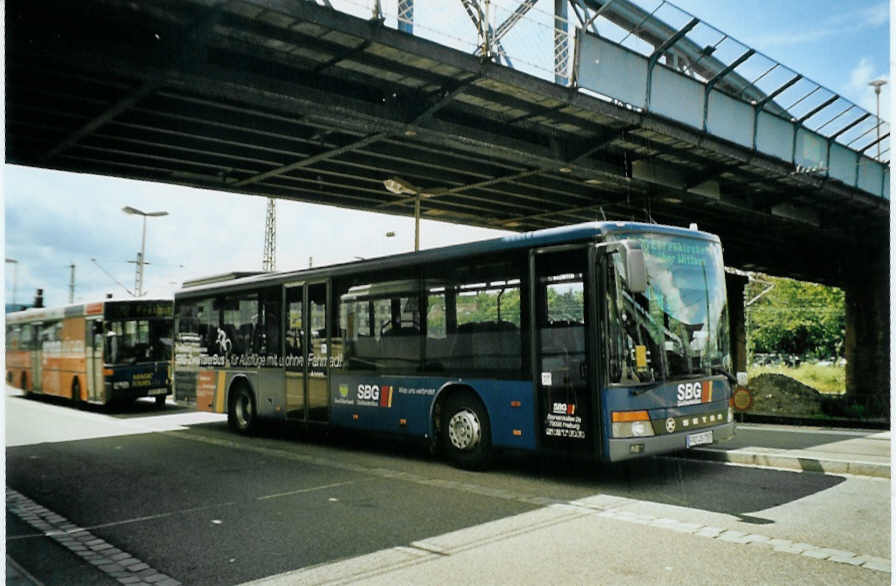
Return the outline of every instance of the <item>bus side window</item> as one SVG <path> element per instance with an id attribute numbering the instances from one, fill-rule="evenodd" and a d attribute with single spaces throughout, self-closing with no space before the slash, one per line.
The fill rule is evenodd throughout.
<path id="1" fill-rule="evenodd" d="M 260 308 L 257 340 L 256 341 L 256 352 L 261 355 L 268 356 L 279 356 L 281 352 L 280 333 L 281 321 L 280 316 L 281 298 L 279 289 L 272 289 L 267 291 L 263 291 L 260 296 Z"/>
<path id="2" fill-rule="evenodd" d="M 287 366 L 295 368 L 304 354 L 303 347 L 303 343 L 304 332 L 302 298 L 303 288 L 299 286 L 290 288 L 286 290 L 286 327 L 285 354 L 288 359 Z"/>

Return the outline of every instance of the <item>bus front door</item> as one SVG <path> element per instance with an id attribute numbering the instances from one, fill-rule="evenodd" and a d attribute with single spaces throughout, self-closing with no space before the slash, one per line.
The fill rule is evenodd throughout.
<path id="1" fill-rule="evenodd" d="M 98 318 L 85 320 L 85 334 L 86 346 L 85 350 L 87 387 L 88 400 L 105 402 L 103 370 L 103 352 L 104 338 L 102 328 L 103 321 Z"/>
<path id="2" fill-rule="evenodd" d="M 537 388 L 542 445 L 547 448 L 571 452 L 589 452 L 595 444 L 591 422 L 593 409 L 588 358 L 588 317 L 585 280 L 587 250 L 571 250 L 565 248 L 556 252 L 546 251 L 533 255 L 533 303 L 535 384 Z"/>
<path id="3" fill-rule="evenodd" d="M 329 394 L 328 381 L 329 361 L 327 307 L 327 283 L 322 283 L 287 285 L 285 289 L 286 311 L 285 359 L 286 409 L 288 418 L 303 421 L 326 422 L 329 417 Z"/>

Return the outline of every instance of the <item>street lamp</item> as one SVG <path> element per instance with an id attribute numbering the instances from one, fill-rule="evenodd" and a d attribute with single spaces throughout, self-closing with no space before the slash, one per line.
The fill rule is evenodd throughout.
<path id="1" fill-rule="evenodd" d="M 383 183 L 386 189 L 391 192 L 399 195 L 403 194 L 414 195 L 414 201 L 415 231 L 414 250 L 415 252 L 419 251 L 420 214 L 420 204 L 421 194 L 419 189 L 403 179 L 398 177 L 387 178 Z"/>
<path id="2" fill-rule="evenodd" d="M 143 275 L 144 255 L 145 251 L 146 217 L 157 217 L 169 215 L 167 211 L 145 212 L 140 210 L 126 205 L 122 210 L 125 214 L 143 216 L 143 223 L 141 249 L 137 261 L 137 267 L 135 287 L 135 292 L 137 297 L 142 296 Z"/>
<path id="3" fill-rule="evenodd" d="M 400 177 L 392 177 L 383 181 L 385 188 L 392 193 L 400 195 L 405 194 L 413 196 L 414 205 L 415 227 L 415 239 L 414 252 L 419 251 L 420 228 L 420 203 L 422 199 L 443 195 L 449 192 L 445 188 L 439 188 L 425 191 L 421 188 L 415 186 Z M 395 203 L 402 203 L 408 200 L 403 200 Z"/>
<path id="4" fill-rule="evenodd" d="M 877 159 L 880 160 L 880 122 L 881 124 L 880 115 L 880 109 L 879 107 L 881 90 L 882 86 L 886 85 L 887 81 L 883 79 L 869 81 L 869 85 L 873 87 L 876 95 L 876 115 L 877 119 L 876 123 L 877 141 Z"/>

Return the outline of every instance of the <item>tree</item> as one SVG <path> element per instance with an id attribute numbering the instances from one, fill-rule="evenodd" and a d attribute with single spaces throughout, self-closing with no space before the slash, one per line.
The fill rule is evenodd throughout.
<path id="1" fill-rule="evenodd" d="M 844 294 L 842 290 L 814 283 L 757 275 L 760 279 L 752 279 L 746 288 L 747 303 L 762 293 L 771 282 L 773 288 L 746 308 L 748 329 L 748 346 L 752 352 L 773 353 L 782 353 L 820 357 L 842 356 L 845 336 L 845 313 Z"/>

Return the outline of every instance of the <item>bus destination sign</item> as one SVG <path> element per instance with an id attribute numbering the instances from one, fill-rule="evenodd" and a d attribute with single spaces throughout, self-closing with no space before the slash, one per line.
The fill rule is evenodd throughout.
<path id="1" fill-rule="evenodd" d="M 118 319 L 153 318 L 169 318 L 173 316 L 173 303 L 169 301 L 160 301 L 156 302 L 142 301 L 136 301 L 132 302 L 127 301 L 123 302 L 106 302 L 105 315 L 107 320 Z"/>

